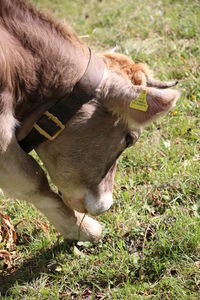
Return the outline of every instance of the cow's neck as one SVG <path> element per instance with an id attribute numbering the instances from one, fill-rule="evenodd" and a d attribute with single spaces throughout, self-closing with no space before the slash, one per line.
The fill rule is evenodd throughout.
<path id="1" fill-rule="evenodd" d="M 101 58 L 97 56 L 89 49 L 90 53 L 90 58 L 86 69 L 83 76 L 76 84 L 73 89 L 71 93 L 66 95 L 55 103 L 51 102 L 45 103 L 45 105 L 42 105 L 31 114 L 27 116 L 23 122 L 21 127 L 17 131 L 17 138 L 20 143 L 21 147 L 27 152 L 29 152 L 47 139 L 53 140 L 53 138 L 57 137 L 64 129 L 67 122 L 74 116 L 84 103 L 86 103 L 93 98 L 96 90 L 102 80 L 104 73 L 105 67 L 104 62 Z M 44 127 L 48 128 L 48 132 L 54 133 L 50 136 L 40 130 Z M 58 125 L 55 132 L 55 122 Z"/>
<path id="2" fill-rule="evenodd" d="M 40 80 L 37 84 L 37 86 L 33 93 L 26 96 L 26 100 L 27 106 L 23 100 L 21 104 L 17 108 L 17 114 L 21 120 L 24 115 L 34 110 L 41 105 L 43 105 L 48 102 L 57 101 L 65 95 L 69 94 L 72 90 L 74 86 L 80 79 L 83 75 L 87 67 L 89 59 L 89 50 L 78 47 L 66 41 L 62 46 L 62 57 L 57 53 L 57 49 L 52 49 L 51 56 L 47 52 L 47 56 L 49 55 L 49 59 L 45 60 L 46 64 L 43 62 L 43 58 L 41 58 L 41 66 L 39 70 L 35 71 L 40 74 Z"/>

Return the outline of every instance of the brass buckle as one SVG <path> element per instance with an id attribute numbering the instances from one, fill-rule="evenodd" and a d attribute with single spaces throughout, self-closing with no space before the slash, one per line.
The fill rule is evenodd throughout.
<path id="1" fill-rule="evenodd" d="M 33 126 L 37 131 L 47 139 L 51 141 L 55 140 L 65 128 L 65 127 L 59 119 L 49 112 L 48 111 L 43 114 L 45 115 L 57 125 L 60 129 L 52 136 L 49 134 L 37 124 L 35 123 Z"/>

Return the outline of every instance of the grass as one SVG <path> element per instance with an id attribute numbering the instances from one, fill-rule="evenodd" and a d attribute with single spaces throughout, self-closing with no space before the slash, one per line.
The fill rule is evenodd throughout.
<path id="1" fill-rule="evenodd" d="M 140 140 L 133 149 L 126 150 L 119 161 L 118 171 L 115 179 L 114 204 L 110 211 L 98 218 L 105 226 L 105 236 L 96 246 L 88 243 L 69 244 L 61 238 L 51 225 L 45 233 L 38 224 L 48 221 L 34 207 L 21 201 L 12 202 L 0 196 L 1 210 L 9 214 L 14 224 L 23 221 L 16 228 L 18 237 L 16 248 L 16 259 L 12 272 L 3 271 L 0 275 L 0 283 L 1 299 L 171 299 L 200 299 L 200 204 L 200 186 L 199 182 L 200 164 L 200 127 L 199 123 L 200 103 L 200 1 L 169 0 L 155 1 L 151 0 L 133 1 L 112 0 L 108 1 L 80 0 L 69 1 L 63 0 L 33 0 L 39 7 L 53 11 L 60 18 L 65 18 L 77 31 L 79 35 L 84 36 L 89 45 L 98 50 L 107 50 L 116 45 L 120 46 L 120 51 L 130 56 L 136 61 L 146 62 L 153 69 L 156 76 L 161 79 L 179 79 L 179 90 L 183 93 L 177 107 L 166 117 L 145 130 Z"/>

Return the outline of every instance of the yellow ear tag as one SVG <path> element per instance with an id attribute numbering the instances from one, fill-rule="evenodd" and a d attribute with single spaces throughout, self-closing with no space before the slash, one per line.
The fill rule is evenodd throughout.
<path id="1" fill-rule="evenodd" d="M 142 90 L 139 96 L 135 99 L 131 100 L 130 104 L 130 108 L 138 110 L 145 112 L 148 110 L 148 104 L 146 98 L 147 94 L 146 91 Z"/>

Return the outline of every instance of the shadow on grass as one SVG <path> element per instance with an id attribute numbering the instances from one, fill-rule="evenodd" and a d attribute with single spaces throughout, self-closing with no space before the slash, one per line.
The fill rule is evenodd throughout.
<path id="1" fill-rule="evenodd" d="M 32 257 L 28 260 L 25 261 L 16 271 L 12 273 L 7 275 L 1 274 L 0 277 L 0 295 L 2 296 L 9 295 L 9 290 L 13 285 L 17 283 L 21 285 L 25 284 L 27 281 L 30 282 L 35 279 L 39 277 L 41 273 L 47 273 L 52 274 L 52 271 L 48 264 L 56 255 L 57 254 L 64 252 L 72 253 L 72 241 L 71 243 L 66 241 L 60 243 L 59 241 L 50 249 L 44 249 L 40 251 L 39 251 Z"/>

